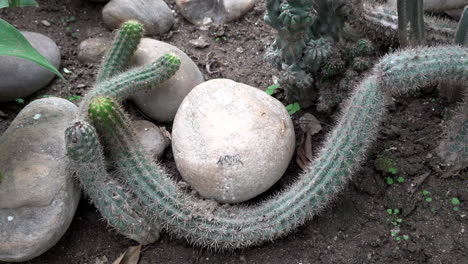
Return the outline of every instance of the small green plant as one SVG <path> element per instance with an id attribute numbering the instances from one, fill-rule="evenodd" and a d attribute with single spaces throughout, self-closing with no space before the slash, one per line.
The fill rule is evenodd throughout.
<path id="1" fill-rule="evenodd" d="M 21 98 L 17 98 L 16 100 L 15 98 L 15 102 L 17 102 L 19 104 L 24 104 L 25 100 Z"/>
<path id="2" fill-rule="evenodd" d="M 392 177 L 387 177 L 386 179 L 386 183 L 389 185 L 393 185 L 394 183 L 394 181 Z"/>
<path id="3" fill-rule="evenodd" d="M 451 200 L 451 204 L 454 206 L 453 209 L 455 212 L 459 211 L 459 207 L 460 201 L 457 197 L 453 197 Z"/>
<path id="4" fill-rule="evenodd" d="M 397 215 L 401 212 L 400 211 L 399 209 L 389 209 L 391 208 L 387 209 L 387 213 L 391 216 L 387 218 L 387 222 L 389 222 L 393 225 L 395 226 L 399 226 L 403 221 L 404 220 Z"/>
<path id="5" fill-rule="evenodd" d="M 224 36 L 219 36 L 215 38 L 215 41 L 220 41 L 221 40 L 226 41 L 227 40 L 227 36 L 223 35 Z"/>
<path id="6" fill-rule="evenodd" d="M 277 84 L 273 84 L 275 85 L 271 85 L 264 91 L 269 95 L 273 95 L 273 94 L 279 87 L 279 85 Z"/>
<path id="7" fill-rule="evenodd" d="M 405 178 L 401 176 L 397 178 L 397 182 L 400 183 L 404 183 L 405 182 Z"/>
<path id="8" fill-rule="evenodd" d="M 423 190 L 422 192 L 424 198 L 425 196 L 425 201 L 430 203 L 431 201 L 432 203 L 433 199 L 432 197 L 426 197 L 431 193 L 427 190 Z"/>
<path id="9" fill-rule="evenodd" d="M 68 96 L 68 100 L 71 101 L 77 100 L 81 99 L 81 96 L 77 95 L 71 95 L 73 96 Z"/>
<path id="10" fill-rule="evenodd" d="M 292 103 L 294 104 L 290 104 L 286 106 L 286 110 L 288 110 L 288 114 L 291 115 L 292 115 L 299 111 L 301 108 L 299 104 L 300 103 Z"/>

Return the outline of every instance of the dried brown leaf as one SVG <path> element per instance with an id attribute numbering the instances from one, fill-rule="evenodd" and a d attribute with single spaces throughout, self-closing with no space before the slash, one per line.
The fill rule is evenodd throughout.
<path id="1" fill-rule="evenodd" d="M 137 264 L 139 260 L 141 251 L 142 245 L 138 245 L 138 246 L 131 247 L 126 250 L 122 255 L 113 262 L 113 264 Z"/>

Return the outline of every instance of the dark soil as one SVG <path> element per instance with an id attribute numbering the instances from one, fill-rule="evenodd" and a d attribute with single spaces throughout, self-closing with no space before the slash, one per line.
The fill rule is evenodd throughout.
<path id="1" fill-rule="evenodd" d="M 354 176 L 345 189 L 330 206 L 315 218 L 285 237 L 261 246 L 230 252 L 219 253 L 193 247 L 182 240 L 174 239 L 165 234 L 157 243 L 144 247 L 140 263 L 347 263 L 447 263 L 468 264 L 468 174 L 466 170 L 449 176 L 437 156 L 437 147 L 447 120 L 454 107 L 439 99 L 436 91 L 427 91 L 396 99 L 376 143 L 362 169 Z M 265 1 L 261 0 L 256 4 L 255 8 L 240 20 L 219 28 L 202 30 L 190 24 L 177 14 L 178 24 L 169 34 L 154 37 L 181 48 L 195 61 L 207 79 L 226 78 L 264 89 L 273 83 L 272 77 L 279 74 L 262 59 L 266 48 L 274 39 L 274 31 L 263 22 Z M 73 73 L 65 75 L 72 87 L 69 93 L 57 78 L 48 87 L 25 99 L 25 104 L 14 103 L 0 103 L 0 134 L 5 130 L 24 105 L 45 95 L 52 95 L 66 98 L 70 95 L 83 95 L 92 86 L 98 65 L 78 63 L 77 48 L 80 42 L 89 37 L 108 36 L 112 34 L 101 21 L 101 10 L 104 5 L 81 0 L 43 0 L 38 8 L 20 8 L 0 11 L 0 17 L 8 21 L 21 30 L 39 32 L 50 37 L 60 46 L 62 53 L 62 65 Z M 121 236 L 106 226 L 94 207 L 82 199 L 70 228 L 56 246 L 41 256 L 26 263 L 95 263 L 96 258 L 104 256 L 111 262 L 128 248 L 136 243 Z M 287 173 L 273 189 L 277 191 L 293 180 L 300 170 L 293 159 Z M 188 41 L 205 35 L 211 45 L 205 49 L 197 49 L 189 45 Z M 458 212 L 454 210 L 450 200 L 455 196 L 461 201 Z M 377 170 L 382 161 L 393 164 L 394 169 Z M 168 149 L 163 161 L 175 168 Z M 325 124 L 333 124 L 332 118 L 317 115 Z M 389 215 L 387 209 L 399 209 L 399 214 Z M 41 20 L 48 20 L 52 25 L 48 27 L 41 24 Z M 210 70 L 218 73 L 208 73 L 206 64 L 212 65 Z M 294 115 L 294 120 L 304 112 L 304 110 Z M 316 138 L 316 142 L 323 138 L 322 132 Z M 77 21 L 65 22 L 74 16 Z M 175 10 L 173 1 L 167 1 Z M 325 130 L 330 130 L 330 125 L 325 125 Z M 389 177 L 394 181 L 389 185 Z"/>

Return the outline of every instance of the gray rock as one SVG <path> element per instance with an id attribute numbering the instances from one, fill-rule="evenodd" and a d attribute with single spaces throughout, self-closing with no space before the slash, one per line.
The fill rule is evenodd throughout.
<path id="1" fill-rule="evenodd" d="M 78 48 L 78 60 L 82 63 L 99 63 L 107 51 L 111 46 L 112 41 L 109 39 L 101 37 L 95 38 L 89 38 L 81 42 Z"/>
<path id="2" fill-rule="evenodd" d="M 102 12 L 104 22 L 109 28 L 114 29 L 119 27 L 124 22 L 132 19 L 140 21 L 144 25 L 145 33 L 148 35 L 162 34 L 168 31 L 174 24 L 175 20 L 171 10 L 164 1 L 160 0 L 111 0 L 104 8 Z"/>
<path id="3" fill-rule="evenodd" d="M 152 39 L 144 38 L 140 44 L 132 59 L 133 66 L 141 66 L 149 64 L 165 54 L 171 52 L 175 53 L 181 59 L 181 66 L 177 73 L 168 80 L 158 85 L 148 92 L 142 92 L 132 97 L 132 99 L 139 108 L 144 113 L 149 117 L 156 120 L 164 122 L 168 122 L 172 121 L 180 104 L 187 94 L 197 85 L 203 82 L 204 79 L 202 74 L 195 64 L 186 54 L 176 47 L 166 43 Z"/>
<path id="4" fill-rule="evenodd" d="M 3 175 L 0 184 L 0 261 L 25 261 L 33 258 L 43 253 L 55 245 L 65 232 L 70 224 L 79 201 L 80 191 L 66 170 L 67 162 L 64 139 L 64 132 L 66 127 L 73 119 L 77 111 L 77 107 L 69 101 L 58 98 L 45 98 L 33 102 L 23 109 L 0 138 L 0 169 Z"/>
<path id="5" fill-rule="evenodd" d="M 137 137 L 145 149 L 152 155 L 153 159 L 158 160 L 162 157 L 164 151 L 169 145 L 169 139 L 164 136 L 159 128 L 153 123 L 146 120 L 138 120 L 133 122 L 133 124 Z"/>
<path id="6" fill-rule="evenodd" d="M 260 90 L 253 87 L 226 79 L 215 79 L 203 83 L 195 87 L 187 96 L 182 103 L 175 117 L 172 132 L 172 147 L 176 165 L 184 180 L 203 196 L 225 203 L 233 203 L 245 201 L 258 195 L 272 186 L 283 174 L 287 168 L 293 154 L 295 145 L 295 137 L 293 124 L 286 109 L 279 101 Z"/>
<path id="7" fill-rule="evenodd" d="M 230 22 L 239 18 L 253 8 L 256 0 L 226 0 L 222 1 L 216 0 L 176 0 L 176 4 L 181 14 L 190 22 L 197 25 L 220 24 Z"/>
<path id="8" fill-rule="evenodd" d="M 28 96 L 47 85 L 55 76 L 53 73 L 38 65 L 30 61 L 19 58 L 7 56 L 0 56 L 0 74 L 1 78 L 0 85 L 0 102 L 8 101 Z M 58 68 L 60 65 L 60 51 L 54 41 L 47 37 L 41 34 L 32 32 L 22 32 L 31 45 L 36 49 L 53 65 Z"/>

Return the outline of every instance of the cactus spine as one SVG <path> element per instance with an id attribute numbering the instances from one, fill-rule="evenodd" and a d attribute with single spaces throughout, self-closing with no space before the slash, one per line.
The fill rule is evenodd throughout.
<path id="1" fill-rule="evenodd" d="M 175 55 L 167 54 L 149 65 L 124 72 L 141 39 L 143 30 L 142 25 L 136 21 L 124 22 L 102 63 L 98 78 L 93 88 L 85 97 L 81 103 L 78 119 L 67 128 L 65 136 L 67 144 L 67 151 L 70 158 L 70 171 L 73 172 L 90 199 L 108 222 L 112 226 L 120 233 L 143 244 L 151 243 L 157 240 L 159 236 L 159 225 L 146 220 L 140 215 L 143 210 L 136 204 L 131 192 L 124 190 L 123 184 L 108 175 L 105 168 L 104 156 L 94 128 L 87 123 L 89 103 L 98 95 L 112 96 L 121 101 L 125 99 L 130 95 L 142 90 L 148 89 L 171 77 L 180 68 L 180 61 Z"/>
<path id="2" fill-rule="evenodd" d="M 126 180 L 126 186 L 137 198 L 139 205 L 147 209 L 146 219 L 158 222 L 169 232 L 179 237 L 185 238 L 194 244 L 219 249 L 241 248 L 262 243 L 285 235 L 324 208 L 345 185 L 350 176 L 359 169 L 359 165 L 365 158 L 368 149 L 378 133 L 380 123 L 385 116 L 387 106 L 391 101 L 391 96 L 437 81 L 444 82 L 456 79 L 462 83 L 468 81 L 468 53 L 466 48 L 455 46 L 441 46 L 433 48 L 421 48 L 401 52 L 387 56 L 374 68 L 373 73 L 359 84 L 348 101 L 337 126 L 329 135 L 313 164 L 299 178 L 295 183 L 275 197 L 257 206 L 222 206 L 202 200 L 194 195 L 185 193 L 158 164 L 154 164 L 135 139 L 132 129 L 126 116 L 116 102 L 109 98 L 97 98 L 92 101 L 89 110 L 90 116 L 119 170 Z M 466 145 L 466 136 L 454 137 L 457 144 Z M 411 71 L 415 65 L 419 67 Z"/>

